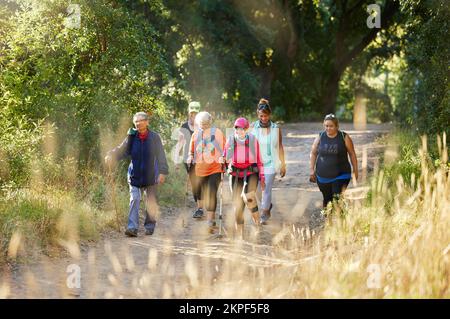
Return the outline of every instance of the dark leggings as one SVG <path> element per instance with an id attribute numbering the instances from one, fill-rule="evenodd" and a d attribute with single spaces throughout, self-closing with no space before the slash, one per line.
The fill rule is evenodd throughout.
<path id="1" fill-rule="evenodd" d="M 323 195 L 323 205 L 324 209 L 326 207 L 328 203 L 332 201 L 334 197 L 338 198 L 341 193 L 346 189 L 350 181 L 350 179 L 345 179 L 343 180 L 337 180 L 333 182 L 329 183 L 323 183 L 317 182 L 319 188 Z"/>
<path id="2" fill-rule="evenodd" d="M 232 194 L 233 198 L 233 202 L 235 209 L 235 216 L 237 224 L 244 224 L 244 217 L 243 215 L 245 207 L 245 203 L 241 195 L 244 183 L 244 178 L 237 178 L 237 182 L 235 176 L 232 176 L 231 180 L 231 184 L 233 188 Z M 253 174 L 247 177 L 247 183 L 246 190 L 243 192 L 247 193 L 252 191 L 256 191 L 258 184 L 259 179 L 257 174 Z M 256 206 L 252 211 L 252 213 L 258 212 L 258 207 Z"/>
<path id="3" fill-rule="evenodd" d="M 203 200 L 204 209 L 207 211 L 215 211 L 217 204 L 217 192 L 221 179 L 221 173 L 216 173 L 206 176 L 195 176 L 195 182 L 193 186 L 193 190 L 194 198 L 201 199 Z"/>
<path id="4" fill-rule="evenodd" d="M 198 178 L 195 173 L 195 167 L 196 166 L 192 165 L 190 167 L 186 164 L 184 164 L 189 177 L 190 182 L 193 192 L 193 196 L 196 203 L 199 200 L 201 200 L 201 186 L 197 193 L 194 192 L 194 188 L 195 188 L 198 182 L 197 181 Z"/>

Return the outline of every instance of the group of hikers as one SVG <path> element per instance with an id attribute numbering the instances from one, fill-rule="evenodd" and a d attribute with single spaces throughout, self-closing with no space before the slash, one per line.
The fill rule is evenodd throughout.
<path id="1" fill-rule="evenodd" d="M 208 233 L 216 232 L 216 214 L 218 191 L 226 172 L 229 176 L 229 182 L 234 210 L 236 232 L 242 235 L 244 223 L 244 212 L 246 207 L 250 211 L 253 224 L 259 228 L 267 223 L 272 213 L 272 189 L 277 173 L 283 178 L 286 174 L 286 164 L 281 129 L 272 119 L 272 110 L 268 100 L 260 99 L 256 109 L 258 120 L 252 123 L 242 116 L 235 120 L 232 134 L 228 137 L 214 125 L 212 114 L 201 110 L 200 102 L 191 101 L 188 106 L 188 120 L 181 125 L 175 150 L 176 155 L 183 153 L 182 157 L 196 205 L 192 218 L 202 219 L 206 216 Z M 166 157 L 161 139 L 157 133 L 150 129 L 148 115 L 144 112 L 138 112 L 132 117 L 135 128 L 131 128 L 123 142 L 106 155 L 105 161 L 109 164 L 131 156 L 127 175 L 130 192 L 130 202 L 128 224 L 125 232 L 127 236 L 134 237 L 138 236 L 139 220 L 139 208 L 141 196 L 145 196 L 144 201 L 146 205 L 144 226 L 146 235 L 152 235 L 159 216 L 159 211 L 156 199 L 156 186 L 164 182 L 169 171 Z M 349 135 L 339 129 L 339 122 L 335 115 L 331 114 L 324 117 L 324 131 L 317 136 L 313 143 L 310 156 L 310 181 L 318 184 L 319 188 L 323 195 L 323 206 L 325 207 L 345 190 L 350 181 L 353 167 L 354 177 L 358 178 L 357 160 L 352 140 Z M 256 198 L 260 196 L 260 207 Z"/>

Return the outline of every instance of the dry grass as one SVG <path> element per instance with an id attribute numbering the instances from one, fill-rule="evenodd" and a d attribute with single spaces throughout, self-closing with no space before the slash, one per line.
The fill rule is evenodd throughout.
<path id="1" fill-rule="evenodd" d="M 215 283 L 211 288 L 201 280 L 208 277 L 196 276 L 193 266 L 187 267 L 186 274 L 190 281 L 186 288 L 188 297 L 200 297 L 211 296 L 220 297 L 297 298 L 450 298 L 450 213 L 450 179 L 448 165 L 448 154 L 444 135 L 444 143 L 439 143 L 440 167 L 430 168 L 425 137 L 419 154 L 421 158 L 421 176 L 411 177 L 411 184 L 406 184 L 402 176 L 398 175 L 395 185 L 389 185 L 383 176 L 383 170 L 372 180 L 370 201 L 366 203 L 344 200 L 328 209 L 329 216 L 324 229 L 319 235 L 311 239 L 306 229 L 300 230 L 293 227 L 280 231 L 279 237 L 284 238 L 278 250 L 287 250 L 289 258 L 283 263 L 270 267 L 243 266 L 238 262 L 227 261 Z"/>

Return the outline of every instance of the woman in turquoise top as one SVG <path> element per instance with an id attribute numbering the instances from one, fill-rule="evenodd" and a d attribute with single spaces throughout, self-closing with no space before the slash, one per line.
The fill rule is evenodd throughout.
<path id="1" fill-rule="evenodd" d="M 281 130 L 276 123 L 271 121 L 272 110 L 267 99 L 261 99 L 258 104 L 257 109 L 257 115 L 259 120 L 252 124 L 252 132 L 257 138 L 260 145 L 261 152 L 263 163 L 266 186 L 262 193 L 261 210 L 261 223 L 264 225 L 271 215 L 272 203 L 272 189 L 274 180 L 277 172 L 279 172 L 281 177 L 284 177 L 286 173 L 286 168 L 283 144 Z"/>

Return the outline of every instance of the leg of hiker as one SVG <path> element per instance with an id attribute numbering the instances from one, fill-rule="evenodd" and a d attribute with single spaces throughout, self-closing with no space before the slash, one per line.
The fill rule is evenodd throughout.
<path id="1" fill-rule="evenodd" d="M 238 178 L 230 175 L 230 184 L 232 187 L 232 197 L 235 215 L 235 224 L 236 232 L 237 236 L 241 238 L 243 237 L 244 223 L 244 213 L 245 205 L 244 201 L 241 196 L 244 182 L 242 178 Z"/>
<path id="2" fill-rule="evenodd" d="M 260 222 L 260 216 L 257 203 L 256 200 L 256 192 L 258 185 L 258 183 L 259 179 L 258 174 L 252 174 L 247 177 L 247 184 L 245 192 L 247 194 L 246 199 L 247 197 L 247 202 L 246 204 L 249 209 L 251 213 L 252 219 L 255 225 L 259 226 Z"/>
<path id="3" fill-rule="evenodd" d="M 339 199 L 340 195 L 345 191 L 350 181 L 350 179 L 339 180 L 339 179 L 331 183 L 332 193 L 332 197 L 338 199 Z"/>
<path id="4" fill-rule="evenodd" d="M 323 196 L 323 208 L 326 208 L 329 202 L 331 202 L 333 198 L 332 185 L 332 183 L 323 183 L 317 182 L 319 188 Z"/>
<path id="5" fill-rule="evenodd" d="M 198 186 L 198 178 L 196 174 L 195 173 L 195 167 L 194 165 L 188 166 L 186 163 L 185 166 L 187 172 L 193 195 L 194 200 L 197 206 L 197 208 L 193 213 L 193 218 L 199 218 L 203 217 L 203 202 L 201 199 L 201 187 Z"/>
<path id="6" fill-rule="evenodd" d="M 152 235 L 154 231 L 159 215 L 159 207 L 157 203 L 156 196 L 156 185 L 152 185 L 145 188 L 145 196 L 146 204 L 145 217 L 144 226 L 146 231 L 146 235 Z"/>
<path id="7" fill-rule="evenodd" d="M 130 200 L 129 211 L 129 215 L 127 229 L 125 233 L 129 236 L 137 236 L 137 233 L 139 225 L 139 210 L 141 195 L 141 190 L 137 187 L 130 185 L 129 184 Z"/>
<path id="8" fill-rule="evenodd" d="M 218 187 L 220 183 L 220 177 L 221 179 L 220 173 L 215 173 L 207 176 L 204 183 L 203 182 L 204 187 L 202 190 L 202 194 L 204 194 L 205 207 L 207 212 L 208 232 L 212 232 L 214 227 L 216 226 L 215 217 L 215 213 L 217 205 L 217 195 Z"/>
<path id="9" fill-rule="evenodd" d="M 198 176 L 195 175 L 195 171 L 192 169 L 193 173 L 190 173 L 195 176 L 193 177 L 189 177 L 191 178 L 192 188 L 194 199 L 198 200 L 197 201 L 197 210 L 193 212 L 193 218 L 202 218 L 204 215 L 203 206 L 204 202 L 205 201 L 201 200 L 202 194 L 202 189 L 204 188 L 203 184 L 205 183 L 206 177 L 202 177 Z"/>
<path id="10" fill-rule="evenodd" d="M 262 193 L 261 208 L 261 223 L 265 223 L 270 217 L 271 216 L 272 198 L 272 189 L 276 174 L 265 174 L 265 189 Z"/>

